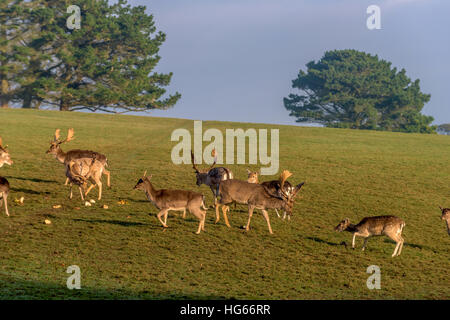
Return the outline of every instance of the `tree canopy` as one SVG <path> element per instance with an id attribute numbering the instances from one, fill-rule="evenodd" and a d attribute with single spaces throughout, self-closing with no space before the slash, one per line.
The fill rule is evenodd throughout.
<path id="1" fill-rule="evenodd" d="M 146 6 L 131 7 L 126 0 L 120 0 L 110 5 L 107 0 L 80 0 L 75 3 L 81 10 L 81 28 L 69 29 L 66 22 L 72 14 L 66 11 L 74 2 L 69 0 L 3 0 L 0 5 L 2 10 L 0 14 L 1 34 L 0 48 L 3 57 L 0 61 L 0 79 L 2 83 L 2 106 L 6 105 L 10 102 L 21 102 L 24 108 L 38 107 L 42 104 L 54 106 L 62 110 L 72 110 L 87 109 L 94 111 L 100 110 L 110 112 L 141 111 L 155 109 L 165 109 L 174 105 L 180 97 L 179 93 L 167 96 L 165 87 L 170 84 L 172 73 L 166 74 L 158 73 L 154 71 L 160 59 L 158 52 L 165 39 L 165 34 L 156 30 L 153 17 L 145 12 Z M 15 19 L 11 20 L 11 11 Z"/>
<path id="2" fill-rule="evenodd" d="M 284 99 L 284 106 L 298 122 L 311 122 L 320 123 L 330 127 L 340 127 L 358 129 L 367 129 L 410 132 L 430 133 L 435 132 L 436 127 L 430 125 L 434 119 L 430 116 L 426 116 L 420 113 L 425 103 L 429 101 L 431 95 L 420 92 L 419 79 L 412 82 L 407 76 L 404 69 L 399 71 L 388 62 L 380 59 L 376 56 L 355 50 L 337 50 L 326 52 L 320 60 L 307 63 L 307 71 L 300 70 L 297 78 L 292 81 L 292 87 L 299 90 L 298 94 L 293 93 Z"/>

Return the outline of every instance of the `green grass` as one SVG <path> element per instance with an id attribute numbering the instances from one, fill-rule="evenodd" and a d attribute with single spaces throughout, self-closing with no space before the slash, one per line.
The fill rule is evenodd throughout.
<path id="1" fill-rule="evenodd" d="M 290 182 L 307 182 L 296 202 L 292 221 L 283 221 L 270 212 L 274 234 L 270 235 L 259 211 L 253 217 L 251 230 L 247 233 L 240 228 L 247 220 L 246 207 L 240 206 L 230 214 L 231 230 L 221 222 L 215 226 L 213 210 L 208 211 L 205 233 L 194 235 L 199 222 L 190 214 L 184 221 L 177 212 L 169 214 L 169 229 L 163 230 L 156 218 L 157 209 L 147 201 L 143 193 L 131 190 L 145 169 L 152 174 L 156 188 L 183 188 L 202 192 L 212 205 L 212 196 L 208 186 L 195 186 L 195 176 L 190 165 L 173 165 L 170 158 L 171 150 L 176 143 L 170 141 L 171 132 L 178 127 L 193 130 L 193 121 L 145 117 L 18 110 L 0 110 L 0 134 L 9 148 L 15 165 L 1 167 L 0 174 L 8 178 L 11 185 L 9 218 L 0 210 L 0 299 L 336 299 L 450 299 L 449 258 L 450 240 L 437 205 L 450 206 L 449 191 L 450 171 L 448 163 L 450 156 L 450 140 L 449 136 L 425 135 L 219 122 L 203 122 L 203 129 L 250 128 L 280 128 L 280 169 L 287 169 L 294 173 Z M 104 189 L 104 198 L 91 207 L 83 206 L 76 191 L 72 201 L 68 200 L 63 165 L 45 153 L 56 127 L 65 135 L 68 127 L 75 127 L 76 140 L 63 146 L 64 150 L 75 148 L 92 149 L 108 155 L 113 187 Z M 342 218 L 349 217 L 354 223 L 366 216 L 395 214 L 406 221 L 404 232 L 405 243 L 401 257 L 391 258 L 395 244 L 385 237 L 371 238 L 365 252 L 361 252 L 362 238 L 358 239 L 357 250 L 347 249 L 339 243 L 352 241 L 350 233 L 334 233 L 333 228 Z M 366 268 L 373 263 L 381 268 L 381 290 L 368 290 Z M 68 290 L 66 268 L 77 264 L 81 269 L 81 290 Z M 229 165 L 238 179 L 246 179 L 246 167 L 257 170 L 257 166 Z M 22 196 L 26 197 L 23 207 L 13 201 Z M 62 204 L 62 209 L 52 209 L 54 204 Z M 127 200 L 126 206 L 116 203 L 122 199 Z M 43 224 L 45 219 L 51 219 L 52 225 Z M 108 211 L 101 208 L 102 204 L 109 205 Z M 98 194 L 95 188 L 92 199 Z"/>

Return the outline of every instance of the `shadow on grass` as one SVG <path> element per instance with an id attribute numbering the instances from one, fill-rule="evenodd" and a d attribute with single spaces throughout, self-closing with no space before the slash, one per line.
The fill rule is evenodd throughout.
<path id="1" fill-rule="evenodd" d="M 306 237 L 306 239 L 314 241 L 319 243 L 323 243 L 331 246 L 339 246 L 343 245 L 343 242 L 340 243 L 340 244 L 332 242 L 327 241 L 316 237 Z"/>
<path id="2" fill-rule="evenodd" d="M 42 183 L 55 183 L 57 184 L 60 183 L 54 180 L 48 180 L 37 178 L 33 178 L 15 177 L 11 176 L 7 178 L 13 179 L 25 181 L 37 182 Z M 63 183 L 62 181 L 61 184 Z"/>
<path id="3" fill-rule="evenodd" d="M 415 248 L 422 249 L 430 249 L 431 251 L 431 248 L 423 245 L 421 245 L 410 243 L 404 242 L 404 246 Z M 386 243 L 390 243 L 395 245 L 397 243 L 389 239 L 385 239 L 384 242 Z"/>
<path id="4" fill-rule="evenodd" d="M 120 300 L 139 300 L 143 299 L 152 300 L 160 300 L 164 299 L 177 300 L 191 300 L 226 299 L 226 297 L 202 294 L 194 292 L 182 292 L 178 291 L 160 292 L 149 289 L 136 291 L 119 288 L 95 288 L 81 285 L 81 289 L 70 290 L 63 284 L 18 279 L 14 277 L 0 277 L 0 300 L 7 300 L 79 300 L 77 299 L 92 300 L 100 299 L 107 300 L 111 299 Z"/>
<path id="5" fill-rule="evenodd" d="M 42 191 L 39 192 L 34 190 L 22 188 L 11 188 L 12 191 L 16 192 L 20 192 L 28 194 L 38 195 L 42 195 L 43 194 L 47 195 L 51 194 L 50 192 L 46 192 Z"/>
<path id="6" fill-rule="evenodd" d="M 150 224 L 138 222 L 132 222 L 116 220 L 112 220 L 92 219 L 88 219 L 76 218 L 71 220 L 79 222 L 96 223 L 104 223 L 117 225 L 126 226 L 126 227 L 131 226 L 153 226 Z"/>

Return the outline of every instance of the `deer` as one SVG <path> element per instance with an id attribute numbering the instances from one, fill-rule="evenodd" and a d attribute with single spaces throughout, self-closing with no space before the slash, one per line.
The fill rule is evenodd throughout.
<path id="1" fill-rule="evenodd" d="M 270 180 L 272 181 L 267 181 L 260 183 L 265 186 L 273 192 L 277 193 L 279 188 L 280 188 L 280 184 L 278 180 Z M 248 177 L 247 182 L 252 183 L 259 183 L 259 173 L 256 171 L 252 171 L 248 169 L 247 170 Z M 287 194 L 291 193 L 293 191 L 293 187 L 287 180 L 284 185 L 285 189 L 284 190 Z M 286 211 L 284 211 L 283 218 L 284 221 L 287 217 L 289 221 L 290 220 L 290 216 L 289 214 L 288 216 Z M 275 209 L 276 215 L 277 213 L 278 218 L 281 218 L 280 214 L 278 213 L 278 209 Z"/>
<path id="2" fill-rule="evenodd" d="M 10 185 L 7 179 L 3 177 L 0 176 L 0 208 L 4 202 L 5 208 L 5 210 L 6 216 L 10 216 L 8 209 L 8 206 L 7 201 L 10 189 Z M 11 166 L 13 163 L 10 156 L 6 146 L 3 146 L 2 139 L 0 136 L 0 167 L 3 167 L 4 164 Z"/>
<path id="3" fill-rule="evenodd" d="M 61 163 L 66 164 L 72 160 L 84 158 L 91 158 L 95 155 L 97 160 L 101 163 L 104 167 L 102 171 L 107 177 L 107 186 L 110 187 L 110 171 L 107 170 L 106 167 L 108 165 L 106 156 L 100 153 L 88 150 L 83 150 L 75 149 L 65 152 L 61 149 L 61 145 L 68 142 L 74 140 L 74 128 L 69 128 L 67 136 L 65 140 L 61 140 L 60 135 L 60 129 L 56 129 L 54 136 L 53 141 L 50 142 L 50 146 L 46 153 L 51 154 Z M 65 184 L 66 186 L 69 182 L 69 178 L 67 178 Z"/>
<path id="4" fill-rule="evenodd" d="M 235 179 L 226 180 L 221 182 L 219 185 L 219 190 L 220 200 L 217 202 L 222 205 L 222 210 L 225 222 L 228 227 L 230 227 L 227 216 L 227 211 L 229 211 L 229 207 L 227 205 L 234 202 L 241 204 L 247 204 L 249 217 L 244 230 L 249 231 L 252 216 L 255 209 L 260 209 L 267 223 L 270 234 L 273 234 L 267 210 L 272 209 L 280 209 L 285 210 L 287 214 L 292 215 L 293 207 L 297 194 L 305 183 L 305 181 L 295 186 L 292 192 L 288 195 L 284 190 L 284 185 L 287 179 L 293 174 L 286 170 L 281 173 L 279 182 L 281 187 L 275 193 L 267 187 L 263 185 Z M 216 207 L 216 216 L 218 213 L 218 207 Z"/>
<path id="5" fill-rule="evenodd" d="M 168 212 L 171 211 L 189 210 L 199 221 L 199 225 L 196 234 L 200 234 L 200 232 L 205 230 L 205 221 L 207 208 L 205 207 L 203 194 L 187 190 L 182 190 L 162 189 L 158 190 L 154 188 L 151 182 L 152 175 L 146 177 L 146 171 L 141 179 L 140 178 L 134 188 L 134 190 L 141 190 L 145 192 L 147 198 L 159 211 L 157 215 L 158 220 L 159 220 L 164 228 L 168 228 L 167 221 Z M 164 222 L 162 219 L 164 216 Z"/>
<path id="6" fill-rule="evenodd" d="M 226 180 L 233 179 L 233 175 L 232 171 L 224 167 L 219 167 L 213 168 L 216 164 L 216 156 L 213 164 L 207 169 L 203 170 L 199 170 L 195 164 L 194 153 L 191 150 L 191 157 L 193 168 L 195 172 L 196 176 L 196 185 L 200 186 L 203 184 L 209 186 L 213 194 L 214 200 L 214 205 L 216 208 L 216 218 L 215 223 L 219 222 L 220 218 L 218 214 L 217 196 L 219 183 Z M 213 150 L 213 155 L 215 155 L 215 150 Z"/>
<path id="7" fill-rule="evenodd" d="M 84 202 L 83 191 L 85 191 L 85 197 L 95 186 L 99 186 L 99 191 L 98 200 L 101 200 L 102 192 L 102 184 L 101 179 L 103 167 L 102 163 L 97 160 L 96 154 L 95 153 L 91 159 L 87 158 L 75 159 L 70 160 L 66 165 L 66 176 L 69 181 L 70 185 L 70 190 L 69 199 L 72 199 L 73 195 L 72 192 L 72 188 L 73 184 L 78 185 L 80 191 L 81 199 Z M 90 179 L 92 179 L 94 183 L 87 189 L 87 184 Z"/>
<path id="8" fill-rule="evenodd" d="M 441 219 L 446 221 L 447 229 L 449 236 L 450 234 L 450 208 L 442 208 L 440 205 L 439 207 L 442 213 L 441 218 Z"/>
<path id="9" fill-rule="evenodd" d="M 335 227 L 335 231 L 339 232 L 345 231 L 353 233 L 352 248 L 355 249 L 355 242 L 356 236 L 364 237 L 364 241 L 362 251 L 364 251 L 369 237 L 376 236 L 380 236 L 384 235 L 396 242 L 396 246 L 392 255 L 392 257 L 399 256 L 402 250 L 404 241 L 402 237 L 402 231 L 406 224 L 401 218 L 394 216 L 376 216 L 372 217 L 365 217 L 357 224 L 351 224 L 349 219 L 347 218 L 343 220 Z"/>

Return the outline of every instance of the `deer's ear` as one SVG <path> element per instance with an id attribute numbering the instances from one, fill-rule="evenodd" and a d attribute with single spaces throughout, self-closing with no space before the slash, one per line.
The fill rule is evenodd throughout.
<path id="1" fill-rule="evenodd" d="M 439 207 L 442 212 L 443 209 L 440 205 Z"/>
<path id="2" fill-rule="evenodd" d="M 246 170 L 249 175 L 251 172 L 248 168 L 247 168 Z"/>

